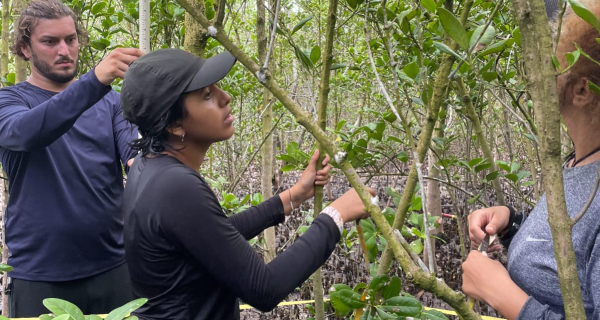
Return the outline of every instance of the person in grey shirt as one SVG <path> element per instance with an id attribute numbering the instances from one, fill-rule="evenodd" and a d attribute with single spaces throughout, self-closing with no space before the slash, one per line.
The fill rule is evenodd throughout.
<path id="1" fill-rule="evenodd" d="M 508 319 L 545 320 L 564 319 L 564 306 L 559 284 L 551 232 L 549 226 L 546 198 L 544 195 L 527 218 L 510 207 L 495 207 L 478 210 L 469 215 L 469 235 L 474 245 L 480 244 L 486 235 L 498 234 L 503 245 L 508 247 L 508 270 L 499 263 L 476 251 L 472 251 L 463 265 L 463 292 L 478 300 L 486 302 Z M 575 153 L 565 164 L 563 173 L 565 194 L 568 214 L 574 218 L 584 206 L 589 197 L 597 178 L 600 165 L 600 139 L 598 135 L 600 123 L 600 97 L 590 89 L 588 80 L 600 86 L 600 66 L 587 59 L 579 59 L 573 67 L 558 77 L 557 82 L 560 110 L 575 147 Z M 600 319 L 600 197 L 596 196 L 586 213 L 574 226 L 572 238 L 585 310 L 587 319 Z M 567 67 L 565 53 L 575 51 L 575 42 L 596 60 L 600 62 L 600 46 L 596 41 L 600 34 L 591 26 L 578 17 L 569 9 L 565 15 L 561 37 L 556 54 L 563 69 Z M 580 0 L 595 16 L 600 17 L 600 2 L 596 0 Z M 489 247 L 488 252 L 499 250 L 500 246 L 496 244 Z"/>

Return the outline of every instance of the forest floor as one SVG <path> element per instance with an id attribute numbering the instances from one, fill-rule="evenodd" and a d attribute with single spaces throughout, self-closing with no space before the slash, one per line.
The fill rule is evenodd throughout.
<path id="1" fill-rule="evenodd" d="M 352 287 L 361 282 L 368 283 L 371 277 L 364 264 L 361 251 L 356 245 L 348 251 L 344 245 L 339 244 L 323 268 L 323 282 L 326 298 L 330 287 L 336 283 L 343 283 Z M 437 235 L 441 240 L 436 241 L 436 256 L 439 276 L 454 290 L 460 290 L 462 282 L 462 262 L 456 220 L 446 218 L 442 220 L 443 232 Z M 243 310 L 241 314 L 241 320 L 283 319 L 281 320 L 304 319 L 311 317 L 309 310 L 304 304 L 298 305 L 278 307 L 271 312 L 263 313 L 255 309 Z M 300 235 L 295 231 L 302 225 L 308 225 L 305 219 L 298 213 L 287 218 L 284 224 L 277 226 L 276 232 L 278 253 L 284 250 Z M 401 278 L 403 291 L 416 296 L 423 306 L 441 309 L 452 310 L 447 304 L 430 293 L 424 292 L 405 280 L 404 274 L 395 262 L 391 270 L 397 270 L 396 274 Z M 312 281 L 308 280 L 287 297 L 285 301 L 295 301 L 312 300 Z M 385 193 L 385 187 L 392 186 L 388 178 L 376 177 L 370 181 L 369 186 L 376 189 L 380 198 L 380 204 L 385 205 L 388 201 L 389 196 Z M 335 176 L 331 186 L 333 199 L 325 199 L 326 203 L 333 200 L 351 187 L 341 176 Z M 476 310 L 482 315 L 497 317 L 502 317 L 485 303 L 476 304 Z M 449 198 L 445 198 L 442 190 L 442 200 L 444 213 L 454 214 Z M 326 319 L 332 320 L 341 319 L 334 315 L 334 309 L 327 303 Z M 492 254 L 491 257 L 500 261 L 506 266 L 506 252 Z M 289 177 L 283 180 L 283 191 L 297 180 L 287 181 L 295 177 Z M 394 181 L 396 190 L 401 192 L 403 181 Z M 313 205 L 305 202 L 303 209 L 308 210 Z M 452 320 L 459 318 L 452 316 L 448 317 Z M 349 224 L 345 227 L 349 229 L 353 226 Z"/>

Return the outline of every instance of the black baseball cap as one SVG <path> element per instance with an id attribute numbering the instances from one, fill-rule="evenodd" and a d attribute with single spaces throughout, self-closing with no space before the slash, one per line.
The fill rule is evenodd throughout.
<path id="1" fill-rule="evenodd" d="M 203 88 L 219 81 L 226 76 L 236 62 L 235 58 L 228 52 L 224 52 L 207 59 L 202 59 L 181 49 L 161 49 L 146 54 L 131 64 L 124 77 L 121 92 L 121 104 L 124 118 L 136 125 L 142 130 L 152 128 L 177 101 L 182 94 Z"/>

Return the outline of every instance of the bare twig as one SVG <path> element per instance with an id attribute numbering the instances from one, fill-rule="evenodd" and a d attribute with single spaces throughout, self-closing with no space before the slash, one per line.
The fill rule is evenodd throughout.
<path id="1" fill-rule="evenodd" d="M 429 273 L 429 271 L 427 267 L 422 260 L 412 249 L 406 240 L 402 235 L 398 229 L 394 229 L 394 234 L 398 240 L 402 245 L 404 248 L 410 255 L 413 260 L 425 273 Z"/>
<path id="2" fill-rule="evenodd" d="M 273 48 L 278 20 L 279 12 L 280 12 L 281 0 L 277 0 L 277 2 L 274 16 L 272 32 L 271 33 L 271 37 L 266 57 L 265 62 L 261 71 L 266 70 L 268 67 L 269 59 Z"/>
<path id="3" fill-rule="evenodd" d="M 529 123 L 524 120 L 511 108 L 495 94 L 492 90 L 488 90 L 504 108 L 513 114 L 526 128 L 530 134 L 533 138 L 535 143 L 539 145 L 539 141 L 537 137 L 534 133 L 529 125 Z"/>
<path id="4" fill-rule="evenodd" d="M 233 191 L 239 182 L 242 176 L 245 172 L 256 156 L 260 151 L 262 147 L 265 142 L 275 129 L 283 117 L 284 116 L 280 116 L 269 132 L 263 139 L 261 143 L 249 160 L 243 170 L 239 171 L 240 172 L 233 183 L 231 185 L 226 192 L 230 193 Z"/>

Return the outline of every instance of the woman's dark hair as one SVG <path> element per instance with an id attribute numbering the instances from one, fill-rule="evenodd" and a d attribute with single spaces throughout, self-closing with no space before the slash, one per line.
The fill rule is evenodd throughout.
<path id="1" fill-rule="evenodd" d="M 187 112 L 183 104 L 183 97 L 181 97 L 150 130 L 139 130 L 141 138 L 134 140 L 131 146 L 133 149 L 141 152 L 143 157 L 149 154 L 157 155 L 169 149 L 173 150 L 175 149 L 169 144 L 168 139 L 169 133 L 168 129 L 174 125 L 187 117 Z"/>
<path id="2" fill-rule="evenodd" d="M 20 49 L 30 45 L 31 36 L 34 32 L 40 19 L 54 20 L 69 17 L 73 19 L 80 44 L 86 45 L 88 40 L 88 35 L 86 31 L 82 26 L 75 13 L 67 6 L 57 0 L 37 0 L 29 3 L 25 9 L 21 13 L 15 27 L 13 42 L 10 48 L 12 53 L 27 61 L 27 59 Z"/>

